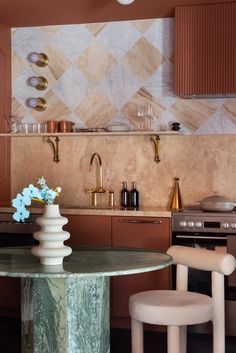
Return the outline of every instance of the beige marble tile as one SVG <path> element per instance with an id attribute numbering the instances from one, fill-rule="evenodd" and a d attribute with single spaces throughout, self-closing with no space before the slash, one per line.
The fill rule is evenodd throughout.
<path id="1" fill-rule="evenodd" d="M 19 55 L 16 52 L 12 51 L 12 60 L 14 64 L 12 67 L 12 79 L 13 81 L 20 77 L 24 69 L 26 69 L 28 66 L 25 61 L 23 61 Z"/>
<path id="2" fill-rule="evenodd" d="M 44 96 L 44 99 L 45 97 L 47 103 L 47 107 L 45 111 L 41 112 L 32 109 L 31 113 L 39 123 L 43 123 L 47 121 L 48 120 L 58 120 L 58 121 L 66 119 L 70 113 L 70 112 L 67 106 L 51 91 Z"/>
<path id="3" fill-rule="evenodd" d="M 96 127 L 105 127 L 108 123 L 113 115 L 114 115 L 116 111 L 107 98 L 104 97 L 101 93 L 97 91 L 93 91 L 79 106 L 75 111 L 79 116 L 81 120 L 85 123 L 87 127 L 91 128 Z"/>
<path id="4" fill-rule="evenodd" d="M 142 82 L 148 79 L 154 72 L 163 62 L 163 58 L 160 52 L 149 42 L 143 37 L 141 37 L 127 53 L 123 60 L 124 65 L 131 71 L 134 76 Z"/>
<path id="5" fill-rule="evenodd" d="M 165 110 L 165 109 L 157 99 L 144 89 L 142 87 L 135 95 L 127 104 L 123 107 L 122 112 L 137 128 L 139 125 L 139 120 L 137 115 L 137 111 L 139 106 L 143 106 L 144 107 L 148 105 L 151 105 L 156 116 L 161 116 Z"/>
<path id="6" fill-rule="evenodd" d="M 43 76 L 46 77 L 50 85 L 54 84 L 63 74 L 70 66 L 71 65 L 69 61 L 64 55 L 63 53 L 51 45 L 49 45 L 44 48 L 44 53 L 48 56 L 49 60 L 49 63 L 47 67 L 40 67 L 33 64 L 31 64 L 32 68 L 39 76 Z"/>
<path id="7" fill-rule="evenodd" d="M 25 110 L 23 106 L 14 98 L 12 98 L 12 114 L 15 115 L 20 116 L 24 116 L 25 114 Z"/>
<path id="8" fill-rule="evenodd" d="M 223 108 L 226 115 L 230 117 L 233 122 L 236 123 L 236 100 L 234 99 L 227 99 L 223 105 Z"/>
<path id="9" fill-rule="evenodd" d="M 103 30 L 107 23 L 91 23 L 89 24 L 85 24 L 84 26 L 95 36 L 96 36 Z"/>
<path id="10" fill-rule="evenodd" d="M 53 25 L 51 26 L 41 26 L 40 28 L 42 32 L 48 36 L 48 38 L 52 38 L 56 32 L 60 29 L 60 26 Z"/>
<path id="11" fill-rule="evenodd" d="M 80 70 L 87 78 L 92 84 L 97 84 L 103 80 L 109 72 L 116 61 L 112 56 L 103 46 L 96 42 L 92 42 L 86 50 L 79 57 L 75 64 Z"/>
<path id="12" fill-rule="evenodd" d="M 175 117 L 193 132 L 197 130 L 214 112 L 218 108 L 206 100 L 202 99 L 196 100 L 188 99 L 190 100 L 184 99 L 178 99 L 177 101 L 169 110 Z"/>
<path id="13" fill-rule="evenodd" d="M 143 33 L 153 24 L 155 20 L 139 20 L 135 21 L 131 21 L 130 23 L 137 29 L 142 33 Z"/>

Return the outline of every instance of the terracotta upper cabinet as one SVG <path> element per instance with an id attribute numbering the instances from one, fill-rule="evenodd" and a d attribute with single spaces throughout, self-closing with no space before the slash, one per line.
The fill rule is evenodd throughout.
<path id="1" fill-rule="evenodd" d="M 175 94 L 186 97 L 193 95 L 213 95 L 236 94 L 236 88 L 236 3 L 231 3 L 209 4 L 189 6 L 180 6 L 175 9 Z"/>

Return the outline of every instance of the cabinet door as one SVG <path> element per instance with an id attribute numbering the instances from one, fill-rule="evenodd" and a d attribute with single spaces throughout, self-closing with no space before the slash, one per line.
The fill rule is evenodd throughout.
<path id="1" fill-rule="evenodd" d="M 166 252 L 170 244 L 170 221 L 168 218 L 130 217 L 112 217 L 112 246 L 119 246 L 132 247 L 157 250 L 161 252 Z M 165 268 L 165 269 L 127 276 L 121 276 L 112 278 L 112 282 L 111 286 L 112 290 L 112 310 L 111 315 L 114 317 L 129 317 L 128 304 L 130 295 L 144 290 L 161 289 L 170 289 L 170 268 Z"/>
<path id="2" fill-rule="evenodd" d="M 65 243 L 68 245 L 74 245 L 97 246 L 111 246 L 111 217 L 107 216 L 82 215 L 65 215 L 68 219 L 68 224 L 64 226 L 63 230 L 67 230 L 70 234 L 70 239 Z"/>
<path id="3" fill-rule="evenodd" d="M 175 10 L 175 88 L 174 86 L 175 94 L 183 96 L 196 95 L 235 93 L 236 89 L 236 67 L 235 69 L 236 55 L 235 43 L 236 37 L 236 23 L 235 19 L 236 7 L 235 1 L 230 3 L 212 4 L 203 4 L 187 6 L 177 6 Z"/>

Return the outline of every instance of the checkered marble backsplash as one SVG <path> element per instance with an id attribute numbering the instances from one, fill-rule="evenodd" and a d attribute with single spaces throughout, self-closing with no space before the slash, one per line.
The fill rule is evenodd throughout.
<path id="1" fill-rule="evenodd" d="M 12 29 L 12 58 L 13 62 L 12 85 L 12 114 L 23 116 L 25 122 L 38 122 L 43 123 L 48 120 L 70 120 L 75 122 L 77 128 L 84 128 L 107 127 L 112 124 L 125 123 L 132 129 L 138 129 L 137 110 L 139 106 L 152 105 L 154 113 L 153 128 L 157 130 L 168 130 L 171 122 L 176 121 L 181 123 L 181 131 L 185 134 L 227 134 L 236 133 L 236 99 L 183 99 L 174 95 L 173 91 L 174 55 L 174 18 L 128 21 L 102 23 L 20 28 Z M 29 62 L 27 58 L 31 52 L 45 52 L 49 58 L 49 66 L 41 68 Z M 47 102 L 47 108 L 43 113 L 32 110 L 26 106 L 27 99 L 32 97 L 44 97 Z M 39 91 L 27 84 L 28 79 L 33 76 L 44 76 L 49 82 L 48 88 L 44 91 Z"/>

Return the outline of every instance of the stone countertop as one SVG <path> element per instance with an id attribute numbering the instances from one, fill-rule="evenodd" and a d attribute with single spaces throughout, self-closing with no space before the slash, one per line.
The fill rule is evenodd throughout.
<path id="1" fill-rule="evenodd" d="M 165 208 L 140 208 L 135 210 L 131 209 L 113 208 L 96 208 L 71 206 L 67 206 L 61 205 L 60 208 L 60 213 L 63 215 L 92 215 L 115 216 L 125 216 L 136 217 L 134 216 L 141 217 L 164 217 L 171 218 L 171 211 Z M 28 209 L 31 213 L 40 214 L 43 212 L 43 208 L 33 207 L 29 207 Z M 15 211 L 15 209 L 11 207 L 0 207 L 0 212 L 4 212 L 11 213 Z"/>
<path id="2" fill-rule="evenodd" d="M 30 249 L 22 248 L 0 248 L 0 276 L 28 278 L 47 278 L 58 277 L 62 278 L 69 277 L 108 276 L 113 276 L 140 273 L 157 270 L 169 266 L 172 262 L 172 258 L 167 254 L 158 252 L 139 249 L 118 248 L 114 247 L 108 248 L 85 248 L 81 247 L 73 248 L 72 255 L 65 257 L 62 265 L 41 265 L 38 259 L 31 254 Z"/>

